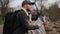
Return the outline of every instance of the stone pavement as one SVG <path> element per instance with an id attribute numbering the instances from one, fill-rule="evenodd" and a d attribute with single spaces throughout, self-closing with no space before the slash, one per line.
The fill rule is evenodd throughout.
<path id="1" fill-rule="evenodd" d="M 52 22 L 53 23 L 49 23 L 48 25 L 45 25 L 45 27 L 47 34 L 60 34 L 60 23 L 56 23 Z M 2 34 L 3 30 L 3 25 L 0 25 L 0 34 Z"/>
<path id="2" fill-rule="evenodd" d="M 60 23 L 55 23 L 51 22 L 53 23 L 49 23 L 49 25 L 45 25 L 45 26 L 47 33 L 48 34 L 60 34 Z"/>
<path id="3" fill-rule="evenodd" d="M 3 25 L 0 25 L 0 34 L 2 34 L 3 30 Z"/>

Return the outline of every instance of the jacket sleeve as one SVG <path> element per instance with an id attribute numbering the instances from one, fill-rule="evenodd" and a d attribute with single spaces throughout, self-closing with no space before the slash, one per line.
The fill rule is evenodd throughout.
<path id="1" fill-rule="evenodd" d="M 26 15 L 27 14 L 22 13 L 24 12 L 19 12 L 17 16 L 19 16 L 17 18 L 23 23 L 21 23 L 25 29 L 32 30 L 40 28 L 37 26 L 39 25 L 31 25 L 28 23 L 28 19 Z"/>

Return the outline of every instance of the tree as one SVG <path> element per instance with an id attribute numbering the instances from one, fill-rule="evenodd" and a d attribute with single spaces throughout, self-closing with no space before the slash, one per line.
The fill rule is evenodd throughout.
<path id="1" fill-rule="evenodd" d="M 48 1 L 46 0 L 36 0 L 37 4 L 36 3 L 37 8 L 36 6 L 37 10 L 41 10 L 38 12 L 41 14 L 43 14 L 43 9 L 45 8 L 43 4 L 45 1 Z"/>
<path id="2" fill-rule="evenodd" d="M 7 12 L 8 8 L 8 6 L 9 0 L 0 0 L 1 6 L 1 13 L 4 14 Z"/>
<path id="3" fill-rule="evenodd" d="M 49 16 L 52 20 L 52 21 L 56 21 L 57 19 L 57 14 L 56 16 L 58 7 L 56 3 L 55 4 L 51 6 L 47 12 Z"/>

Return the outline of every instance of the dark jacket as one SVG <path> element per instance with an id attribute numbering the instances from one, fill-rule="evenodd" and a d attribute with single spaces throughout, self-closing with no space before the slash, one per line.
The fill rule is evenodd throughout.
<path id="1" fill-rule="evenodd" d="M 32 30 L 40 28 L 36 25 L 29 25 L 28 22 L 29 18 L 26 14 L 24 10 L 20 9 L 22 10 L 17 10 L 16 14 L 17 13 L 18 14 L 14 17 L 15 19 L 15 21 L 11 20 L 10 22 L 9 19 L 10 16 L 9 16 L 4 19 L 6 19 L 8 20 L 5 20 L 4 26 L 3 29 L 3 34 L 23 34 L 27 33 L 28 30 Z M 12 17 L 12 19 L 13 19 L 13 18 Z M 13 24 L 13 22 L 14 22 L 14 23 Z"/>
<path id="2" fill-rule="evenodd" d="M 36 25 L 29 25 L 28 22 L 29 19 L 24 10 L 20 10 L 22 11 L 19 11 L 16 17 L 16 21 L 13 26 L 14 26 L 13 29 L 13 34 L 23 34 L 27 33 L 28 30 L 32 30 L 40 28 Z"/>

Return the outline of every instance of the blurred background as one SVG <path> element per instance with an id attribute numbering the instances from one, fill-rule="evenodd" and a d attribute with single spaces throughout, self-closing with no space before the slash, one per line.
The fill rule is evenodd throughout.
<path id="1" fill-rule="evenodd" d="M 50 23 L 49 26 L 45 25 L 47 33 L 48 34 L 60 34 L 60 0 L 36 0 L 36 2 L 36 6 L 34 5 L 33 4 L 33 9 L 32 7 L 33 11 L 37 11 L 38 8 L 39 13 L 40 12 L 47 17 L 47 21 Z M 21 9 L 21 5 L 23 0 L 0 0 L 0 34 L 2 32 L 4 20 L 4 15 L 9 12 L 15 12 L 13 11 L 17 10 Z M 35 0 L 29 0 L 33 2 L 35 1 Z M 37 10 L 36 7 L 37 6 Z"/>

